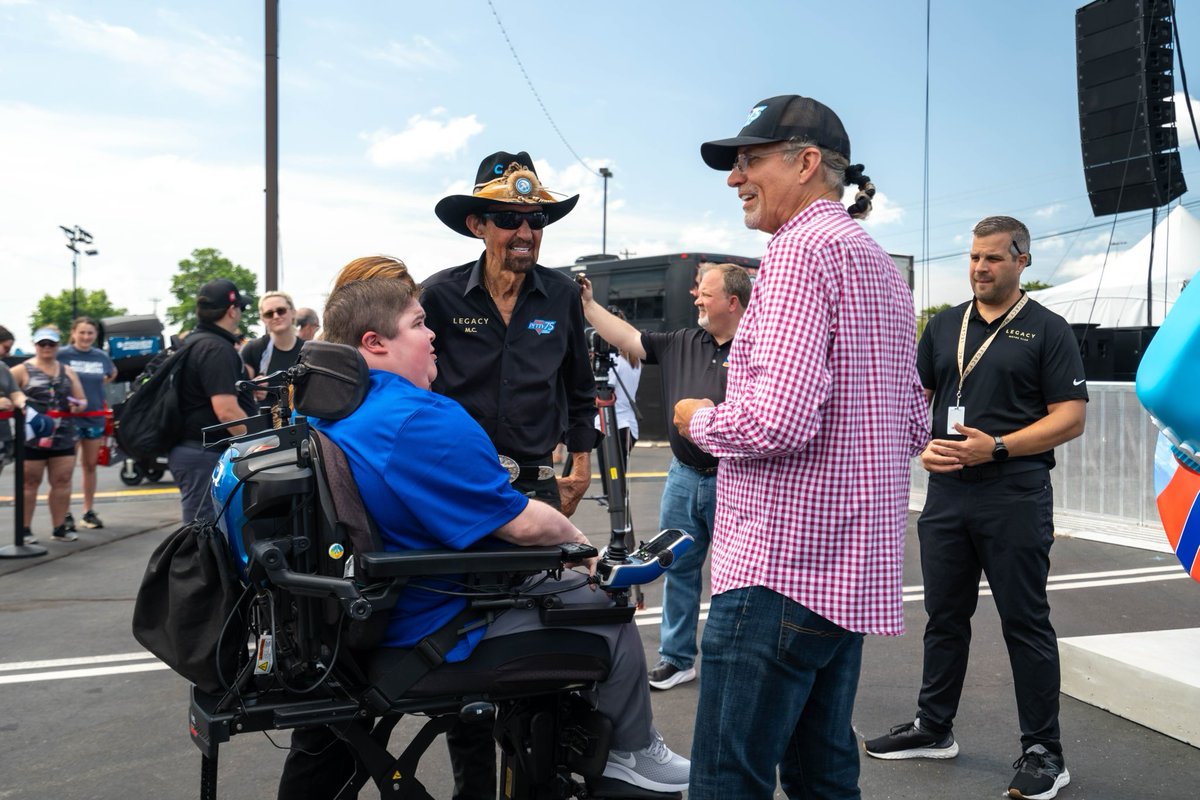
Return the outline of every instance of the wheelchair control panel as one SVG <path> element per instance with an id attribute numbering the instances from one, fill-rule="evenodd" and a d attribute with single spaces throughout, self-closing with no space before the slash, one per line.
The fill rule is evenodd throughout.
<path id="1" fill-rule="evenodd" d="M 666 529 L 621 560 L 602 558 L 597 568 L 598 584 L 605 589 L 626 589 L 632 586 L 651 583 L 661 577 L 672 564 L 688 550 L 694 541 L 694 537 L 678 529 Z M 606 548 L 605 557 L 610 552 Z"/>

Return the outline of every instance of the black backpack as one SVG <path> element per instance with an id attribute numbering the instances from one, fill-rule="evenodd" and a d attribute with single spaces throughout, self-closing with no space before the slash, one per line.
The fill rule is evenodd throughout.
<path id="1" fill-rule="evenodd" d="M 131 392 L 118 409 L 114 409 L 116 439 L 123 452 L 132 459 L 142 461 L 165 456 L 182 438 L 183 418 L 179 403 L 178 376 L 185 362 L 191 344 L 203 337 L 218 338 L 198 331 L 192 334 L 184 344 L 177 349 L 164 351 L 155 356 L 133 382 Z"/>

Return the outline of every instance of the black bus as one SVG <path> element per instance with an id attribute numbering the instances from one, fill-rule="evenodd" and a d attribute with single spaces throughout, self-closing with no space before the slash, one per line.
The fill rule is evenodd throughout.
<path id="1" fill-rule="evenodd" d="M 697 267 L 701 262 L 734 263 L 745 267 L 754 275 L 761 259 L 704 252 L 687 252 L 620 260 L 616 255 L 581 256 L 573 265 L 556 268 L 570 275 L 585 272 L 592 284 L 595 298 L 601 305 L 618 307 L 635 328 L 653 331 L 667 331 L 698 326 L 698 317 L 691 289 L 695 280 Z M 647 441 L 666 441 L 667 421 L 664 413 L 660 370 L 656 365 L 645 365 L 636 398 L 642 417 L 639 423 L 639 439 Z"/>

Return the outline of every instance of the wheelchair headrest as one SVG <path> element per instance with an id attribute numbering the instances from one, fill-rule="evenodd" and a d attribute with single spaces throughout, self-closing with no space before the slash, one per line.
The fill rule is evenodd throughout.
<path id="1" fill-rule="evenodd" d="M 313 340 L 304 342 L 297 364 L 293 381 L 293 408 L 300 414 L 328 420 L 338 420 L 350 415 L 362 402 L 369 387 L 369 368 L 357 349 L 347 345 Z"/>

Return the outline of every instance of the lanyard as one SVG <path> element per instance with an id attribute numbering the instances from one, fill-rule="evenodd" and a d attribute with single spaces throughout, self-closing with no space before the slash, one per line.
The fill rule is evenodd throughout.
<path id="1" fill-rule="evenodd" d="M 981 345 L 965 368 L 963 364 L 965 352 L 965 344 L 969 318 L 972 306 L 970 305 L 965 309 L 961 326 L 957 352 L 957 363 L 959 378 L 955 406 L 961 406 L 961 396 L 965 379 L 974 368 L 997 335 L 1017 316 L 1024 307 L 1029 298 L 1027 294 L 1023 294 L 1020 300 L 1009 312 L 998 327 Z"/>

